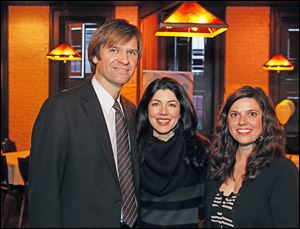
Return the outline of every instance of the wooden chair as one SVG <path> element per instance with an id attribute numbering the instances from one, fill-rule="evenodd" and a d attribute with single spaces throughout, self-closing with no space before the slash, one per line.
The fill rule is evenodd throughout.
<path id="1" fill-rule="evenodd" d="M 12 152 L 18 151 L 17 150 L 15 142 L 7 138 L 5 138 L 1 143 L 1 148 L 3 152 L 3 153 Z"/>
<path id="2" fill-rule="evenodd" d="M 5 155 L 1 155 L 1 228 L 3 228 L 9 219 L 13 203 L 13 201 L 9 201 L 12 203 L 7 207 L 9 207 L 7 211 L 7 215 L 4 219 L 4 210 L 6 197 L 9 196 L 13 197 L 17 202 L 17 206 L 19 210 L 20 208 L 20 200 L 22 196 L 24 193 L 24 186 L 20 185 L 12 185 L 9 183 L 8 174 L 8 168 L 7 164 L 6 157 Z"/>
<path id="3" fill-rule="evenodd" d="M 1 154 L 1 228 L 3 227 L 2 223 L 4 214 L 4 203 L 7 192 L 8 175 L 8 171 L 6 158 L 5 156 Z"/>

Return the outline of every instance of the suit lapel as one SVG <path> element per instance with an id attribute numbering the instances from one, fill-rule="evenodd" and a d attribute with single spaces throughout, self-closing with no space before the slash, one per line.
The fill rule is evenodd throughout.
<path id="1" fill-rule="evenodd" d="M 82 105 L 93 129 L 98 143 L 100 148 L 104 154 L 107 161 L 110 167 L 114 177 L 118 183 L 118 178 L 115 165 L 111 143 L 103 112 L 99 101 L 92 85 L 91 80 L 83 87 L 82 100 Z"/>

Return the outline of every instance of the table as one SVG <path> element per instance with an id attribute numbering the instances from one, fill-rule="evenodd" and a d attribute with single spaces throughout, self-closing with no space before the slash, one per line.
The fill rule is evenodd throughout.
<path id="1" fill-rule="evenodd" d="M 24 185 L 24 183 L 21 175 L 19 170 L 18 159 L 19 158 L 24 158 L 30 155 L 30 151 L 16 151 L 18 152 L 14 152 L 4 153 L 4 154 L 6 157 L 8 168 L 8 179 L 10 184 L 17 185 Z"/>

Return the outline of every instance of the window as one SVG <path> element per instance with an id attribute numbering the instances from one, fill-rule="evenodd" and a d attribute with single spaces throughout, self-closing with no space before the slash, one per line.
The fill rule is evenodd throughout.
<path id="1" fill-rule="evenodd" d="M 195 108 L 196 114 L 197 112 L 198 124 L 197 129 L 199 130 L 203 130 L 203 122 L 204 106 L 204 96 L 202 95 L 193 95 L 192 100 L 193 103 Z"/>
<path id="2" fill-rule="evenodd" d="M 293 62 L 294 65 L 298 65 L 299 57 L 299 28 L 288 28 L 288 38 L 287 43 L 288 41 L 287 48 L 287 56 L 289 60 Z"/>
<path id="3" fill-rule="evenodd" d="M 87 77 L 90 76 L 91 71 L 88 59 L 88 52 L 87 54 L 88 46 L 89 42 L 93 34 L 97 29 L 98 25 L 98 23 L 85 23 L 75 22 L 72 22 L 68 23 L 68 40 L 70 45 L 82 56 L 82 60 L 72 61 L 70 61 L 70 63 L 68 71 L 68 76 L 69 78 L 73 78 L 82 79 Z"/>
<path id="4" fill-rule="evenodd" d="M 293 63 L 295 67 L 293 71 L 270 72 L 269 82 L 270 96 L 272 98 L 275 105 L 286 99 L 292 100 L 295 106 L 295 111 L 288 121 L 285 125 L 284 128 L 286 139 L 286 152 L 290 154 L 299 154 L 299 26 L 298 17 L 299 13 L 297 8 L 293 7 L 282 8 L 278 7 L 271 8 L 271 33 L 272 37 L 271 42 L 271 53 L 282 53 Z"/>
<path id="5" fill-rule="evenodd" d="M 184 37 L 165 37 L 166 45 L 166 70 L 171 71 L 193 72 L 193 89 L 192 100 L 197 114 L 198 122 L 197 129 L 208 136 L 211 134 L 213 122 L 212 114 L 213 104 L 212 98 L 213 92 L 213 85 L 214 75 L 213 77 L 214 60 L 211 53 L 213 52 L 213 46 L 208 44 L 209 42 L 207 38 L 201 37 L 194 37 L 190 38 Z M 209 41 L 213 42 L 214 40 Z"/>

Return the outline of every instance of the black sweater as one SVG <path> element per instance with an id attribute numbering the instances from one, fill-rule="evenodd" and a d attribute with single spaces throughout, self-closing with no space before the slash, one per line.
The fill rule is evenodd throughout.
<path id="1" fill-rule="evenodd" d="M 273 160 L 270 165 L 263 168 L 260 174 L 253 181 L 245 181 L 240 189 L 235 203 L 233 207 L 233 220 L 235 227 L 240 228 L 295 228 L 299 227 L 299 174 L 297 169 L 293 163 L 288 159 L 282 156 L 281 158 Z M 206 222 L 206 227 L 210 228 L 210 218 L 212 201 L 216 194 L 221 184 L 221 183 L 215 180 L 210 180 L 206 187 L 206 200 L 205 206 L 207 210 L 205 222 Z"/>
<path id="2" fill-rule="evenodd" d="M 187 143 L 182 136 L 174 136 L 167 142 L 162 142 L 157 139 L 153 139 L 151 150 L 146 153 L 145 158 L 141 164 L 141 190 L 140 194 L 141 200 L 141 227 L 157 228 L 162 227 L 178 228 L 181 227 L 185 228 L 190 227 L 198 227 L 198 219 L 203 218 L 204 200 L 204 165 L 203 156 L 205 153 L 205 143 L 200 140 L 196 140 L 198 147 L 196 149 L 195 155 L 201 156 L 202 160 L 198 158 L 199 167 L 192 166 L 192 163 L 186 163 L 187 149 L 192 148 L 194 144 Z"/>

